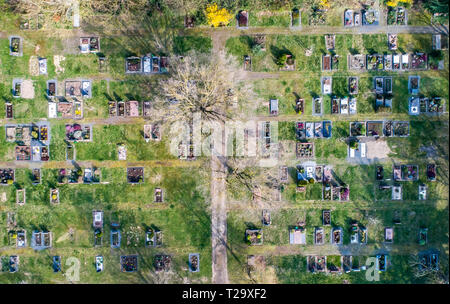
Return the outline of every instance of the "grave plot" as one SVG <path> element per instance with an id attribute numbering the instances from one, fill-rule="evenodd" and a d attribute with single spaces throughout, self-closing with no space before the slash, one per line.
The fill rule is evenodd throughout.
<path id="1" fill-rule="evenodd" d="M 248 245 L 262 245 L 263 243 L 263 233 L 261 229 L 246 229 L 245 234 L 245 238 L 247 242 Z"/>
<path id="2" fill-rule="evenodd" d="M 262 211 L 262 215 L 261 220 L 263 225 L 266 226 L 270 226 L 271 224 L 271 214 L 269 210 L 265 209 Z"/>
<path id="3" fill-rule="evenodd" d="M 334 34 L 324 35 L 325 41 L 325 46 L 327 50 L 334 50 L 335 46 L 335 36 Z"/>
<path id="4" fill-rule="evenodd" d="M 66 124 L 65 126 L 66 134 L 65 139 L 69 141 L 78 142 L 85 142 L 92 141 L 92 138 L 91 125 L 70 124 Z"/>
<path id="5" fill-rule="evenodd" d="M 383 255 L 377 255 L 376 258 L 377 258 L 376 269 L 382 272 L 386 271 L 388 259 L 387 261 L 387 255 L 381 254 Z"/>
<path id="6" fill-rule="evenodd" d="M 76 159 L 76 150 L 75 146 L 69 143 L 68 143 L 66 147 L 66 160 L 68 161 L 72 161 Z"/>
<path id="7" fill-rule="evenodd" d="M 428 114 L 440 114 L 444 113 L 444 102 L 441 97 L 432 97 L 434 98 L 430 98 L 427 104 L 427 110 Z"/>
<path id="8" fill-rule="evenodd" d="M 410 68 L 409 61 L 409 54 L 402 54 L 401 59 L 401 69 L 406 70 Z"/>
<path id="9" fill-rule="evenodd" d="M 359 226 L 357 222 L 353 222 L 351 225 L 350 230 L 350 243 L 353 244 L 358 244 L 359 242 L 359 235 L 360 237 L 359 230 Z"/>
<path id="10" fill-rule="evenodd" d="M 83 178 L 83 182 L 89 184 L 96 184 L 100 183 L 101 177 L 101 170 L 98 168 L 85 168 L 84 171 Z"/>
<path id="11" fill-rule="evenodd" d="M 356 54 L 358 55 L 348 55 L 348 69 L 351 70 L 361 71 L 365 70 L 366 66 L 366 60 L 365 56 L 361 54 Z"/>
<path id="12" fill-rule="evenodd" d="M 388 34 L 388 46 L 389 50 L 397 50 L 398 46 L 398 39 L 397 34 Z"/>
<path id="13" fill-rule="evenodd" d="M 15 170 L 10 168 L 8 168 L 2 169 L 4 168 L 0 169 L 0 184 L 3 185 L 12 185 L 15 181 Z"/>
<path id="14" fill-rule="evenodd" d="M 9 261 L 9 271 L 10 273 L 14 273 L 18 271 L 19 269 L 19 256 L 10 256 Z"/>
<path id="15" fill-rule="evenodd" d="M 193 28 L 195 25 L 195 18 L 194 16 L 190 16 L 186 15 L 184 19 L 184 24 L 185 28 Z"/>
<path id="16" fill-rule="evenodd" d="M 356 114 L 357 112 L 357 99 L 355 97 L 351 97 L 353 98 L 350 98 L 349 105 L 349 114 L 352 115 Z"/>
<path id="17" fill-rule="evenodd" d="M 255 46 L 258 46 L 258 49 L 259 47 L 262 52 L 266 51 L 266 37 L 265 35 L 257 34 L 252 36 L 253 40 L 253 44 L 254 42 Z"/>
<path id="18" fill-rule="evenodd" d="M 384 169 L 382 165 L 377 165 L 375 169 L 376 171 L 376 180 L 379 181 L 383 180 L 384 178 Z"/>
<path id="19" fill-rule="evenodd" d="M 291 19 L 290 23 L 290 27 L 295 28 L 300 28 L 301 26 L 301 13 L 298 8 L 293 8 L 291 12 L 290 13 L 290 19 Z"/>
<path id="20" fill-rule="evenodd" d="M 392 54 L 386 54 L 383 56 L 384 62 L 384 69 L 389 71 L 393 69 Z"/>
<path id="21" fill-rule="evenodd" d="M 322 90 L 322 94 L 331 94 L 332 92 L 332 77 L 324 76 L 322 77 L 321 78 Z"/>
<path id="22" fill-rule="evenodd" d="M 340 114 L 349 114 L 348 97 L 347 97 L 340 99 L 340 106 L 339 108 Z"/>
<path id="23" fill-rule="evenodd" d="M 327 272 L 327 257 L 325 256 L 316 256 L 315 259 L 315 264 L 316 268 L 315 271 L 318 272 L 323 272 L 323 273 Z"/>
<path id="24" fill-rule="evenodd" d="M 149 56 L 143 56 L 142 59 L 142 71 L 144 74 L 148 74 L 152 73 L 152 60 L 151 55 L 147 55 Z"/>
<path id="25" fill-rule="evenodd" d="M 396 185 L 392 186 L 392 200 L 401 200 L 403 199 L 402 193 L 402 186 L 400 185 Z"/>
<path id="26" fill-rule="evenodd" d="M 346 27 L 350 27 L 354 26 L 354 11 L 349 9 L 346 9 L 344 12 L 344 26 Z"/>
<path id="27" fill-rule="evenodd" d="M 139 102 L 137 101 L 129 101 L 125 102 L 125 115 L 128 117 L 138 117 L 139 115 Z"/>
<path id="28" fill-rule="evenodd" d="M 146 117 L 150 117 L 151 111 L 151 102 L 149 101 L 144 101 L 143 104 L 143 116 Z"/>
<path id="29" fill-rule="evenodd" d="M 394 235 L 394 229 L 392 227 L 388 227 L 384 229 L 384 239 L 385 243 L 393 243 Z"/>
<path id="30" fill-rule="evenodd" d="M 407 25 L 407 12 L 405 8 L 401 7 L 388 7 L 387 18 L 387 25 L 391 25 L 398 26 Z"/>
<path id="31" fill-rule="evenodd" d="M 350 122 L 350 136 L 354 137 L 365 136 L 366 136 L 366 129 L 365 122 Z"/>
<path id="32" fill-rule="evenodd" d="M 269 103 L 269 112 L 271 116 L 277 116 L 278 114 L 278 99 L 271 99 Z"/>
<path id="33" fill-rule="evenodd" d="M 286 166 L 280 166 L 279 169 L 279 176 L 280 182 L 287 182 L 288 180 L 288 167 Z"/>
<path id="34" fill-rule="evenodd" d="M 342 267 L 344 272 L 347 273 L 351 272 L 352 268 L 352 256 L 347 255 L 343 255 L 345 256 L 342 256 L 341 261 Z"/>
<path id="35" fill-rule="evenodd" d="M 16 238 L 15 236 L 16 242 L 16 247 L 18 248 L 22 248 L 26 247 L 26 231 L 24 230 L 18 230 L 16 233 Z"/>
<path id="36" fill-rule="evenodd" d="M 113 117 L 117 116 L 117 102 L 115 101 L 109 101 L 108 104 L 108 111 L 109 117 Z"/>
<path id="37" fill-rule="evenodd" d="M 419 245 L 423 246 L 427 244 L 427 242 L 428 228 L 421 227 L 419 230 L 418 241 Z"/>
<path id="38" fill-rule="evenodd" d="M 12 56 L 22 56 L 23 54 L 22 50 L 23 46 L 23 41 L 21 37 L 17 36 L 10 36 L 9 39 L 9 46 L 10 52 L 8 53 Z"/>
<path id="39" fill-rule="evenodd" d="M 38 14 L 34 13 L 30 16 L 21 16 L 19 20 L 20 24 L 19 25 L 19 29 L 22 30 L 37 30 L 42 29 L 44 19 L 44 15 L 40 13 Z"/>
<path id="40" fill-rule="evenodd" d="M 367 70 L 371 71 L 376 70 L 382 70 L 384 69 L 383 60 L 383 55 L 378 54 L 375 54 L 371 55 L 367 55 Z"/>
<path id="41" fill-rule="evenodd" d="M 402 68 L 401 63 L 401 55 L 397 54 L 393 54 L 392 57 L 392 63 L 393 61 L 392 69 L 395 70 L 400 70 Z"/>
<path id="42" fill-rule="evenodd" d="M 409 93 L 412 94 L 417 94 L 419 93 L 420 85 L 420 76 L 409 76 L 408 81 L 408 85 Z"/>
<path id="43" fill-rule="evenodd" d="M 41 169 L 37 168 L 33 168 L 31 173 L 30 178 L 32 182 L 33 185 L 36 185 L 41 183 Z"/>
<path id="44" fill-rule="evenodd" d="M 348 81 L 349 94 L 354 95 L 358 94 L 359 82 L 359 78 L 357 77 L 350 77 L 349 76 Z"/>
<path id="45" fill-rule="evenodd" d="M 284 54 L 277 58 L 277 62 L 280 71 L 294 71 L 295 69 L 295 59 L 293 55 L 291 54 Z"/>
<path id="46" fill-rule="evenodd" d="M 91 80 L 66 80 L 65 83 L 65 95 L 66 97 L 77 98 L 88 98 L 92 97 L 92 89 L 91 91 L 92 85 Z"/>
<path id="47" fill-rule="evenodd" d="M 317 138 L 321 138 L 323 135 L 323 127 L 322 129 L 323 123 L 321 122 L 314 122 L 314 137 Z"/>
<path id="48" fill-rule="evenodd" d="M 45 58 L 38 58 L 39 71 L 39 75 L 47 75 L 47 59 Z"/>
<path id="49" fill-rule="evenodd" d="M 293 226 L 289 228 L 289 243 L 292 244 L 306 244 L 306 229 L 302 226 Z"/>
<path id="50" fill-rule="evenodd" d="M 377 10 L 369 9 L 367 10 L 363 10 L 361 11 L 362 17 L 362 25 L 365 26 L 375 26 L 379 25 L 379 13 Z"/>
<path id="51" fill-rule="evenodd" d="M 12 94 L 14 98 L 21 98 L 22 96 L 22 85 L 23 81 L 22 79 L 14 78 L 12 84 Z"/>
<path id="52" fill-rule="evenodd" d="M 96 256 L 95 259 L 96 272 L 102 272 L 103 270 L 103 256 Z"/>
<path id="53" fill-rule="evenodd" d="M 249 25 L 249 21 L 248 16 L 249 18 L 249 14 L 247 11 L 243 10 L 240 10 L 236 17 L 237 21 L 237 28 L 242 29 L 247 29 Z"/>
<path id="54" fill-rule="evenodd" d="M 327 71 L 331 71 L 331 55 L 327 54 L 328 55 L 323 55 L 322 58 L 322 70 Z"/>
<path id="55" fill-rule="evenodd" d="M 136 272 L 138 269 L 138 256 L 136 255 L 129 255 L 127 256 L 122 256 L 120 257 L 121 271 L 124 272 Z"/>
<path id="56" fill-rule="evenodd" d="M 343 242 L 343 232 L 342 228 L 338 227 L 334 228 L 333 228 L 331 232 L 331 244 L 337 245 L 341 245 Z"/>
<path id="57" fill-rule="evenodd" d="M 16 203 L 19 205 L 25 205 L 26 201 L 26 189 L 17 189 L 16 192 Z"/>
<path id="58" fill-rule="evenodd" d="M 314 244 L 316 245 L 320 245 L 324 244 L 324 235 L 325 237 L 324 229 L 320 227 L 316 227 L 318 228 L 315 228 L 314 237 Z"/>
<path id="59" fill-rule="evenodd" d="M 322 213 L 322 222 L 324 226 L 330 226 L 331 224 L 331 211 L 329 210 L 323 210 Z"/>
<path id="60" fill-rule="evenodd" d="M 418 186 L 419 190 L 418 188 L 418 199 L 421 200 L 426 200 L 427 198 L 427 186 L 424 184 L 422 184 Z"/>
<path id="61" fill-rule="evenodd" d="M 120 248 L 121 242 L 121 236 L 120 225 L 117 223 L 111 223 L 110 234 L 111 249 L 112 248 Z"/>
<path id="62" fill-rule="evenodd" d="M 367 131 L 366 136 L 382 136 L 383 134 L 383 122 L 381 121 L 368 121 L 367 124 Z"/>
<path id="63" fill-rule="evenodd" d="M 161 72 L 160 59 L 160 57 L 151 55 L 151 59 L 152 73 L 157 73 Z"/>
<path id="64" fill-rule="evenodd" d="M 332 98 L 331 103 L 331 114 L 340 114 L 340 98 Z"/>
<path id="65" fill-rule="evenodd" d="M 108 61 L 106 57 L 100 57 L 98 58 L 99 62 L 99 73 L 104 73 L 108 72 Z"/>
<path id="66" fill-rule="evenodd" d="M 156 255 L 154 259 L 154 267 L 156 272 L 166 271 L 170 270 L 171 266 L 172 258 L 170 255 Z"/>
<path id="67" fill-rule="evenodd" d="M 55 273 L 63 271 L 61 269 L 61 256 L 53 256 L 52 259 L 53 265 L 52 263 L 53 272 Z"/>
<path id="68" fill-rule="evenodd" d="M 427 164 L 427 169 L 426 173 L 427 175 L 427 180 L 430 181 L 436 181 L 436 165 L 434 164 Z"/>
<path id="69" fill-rule="evenodd" d="M 46 86 L 47 90 L 46 92 L 48 97 L 52 98 L 58 96 L 57 87 L 58 87 L 57 82 L 58 81 L 54 79 L 46 81 Z"/>
<path id="70" fill-rule="evenodd" d="M 409 122 L 399 121 L 394 121 L 393 124 L 393 135 L 396 136 L 401 137 L 405 137 L 409 136 Z"/>
<path id="71" fill-rule="evenodd" d="M 385 121 L 383 127 L 383 134 L 387 137 L 391 137 L 393 134 L 393 125 L 392 121 Z"/>
<path id="72" fill-rule="evenodd" d="M 297 140 L 304 141 L 306 140 L 306 124 L 303 122 L 297 122 L 296 125 L 296 136 Z"/>
<path id="73" fill-rule="evenodd" d="M 68 170 L 64 168 L 58 170 L 57 183 L 60 184 L 64 184 L 68 182 Z"/>
<path id="74" fill-rule="evenodd" d="M 14 118 L 13 111 L 13 107 L 12 103 L 8 102 L 5 102 L 5 118 L 8 119 L 12 119 Z"/>
<path id="75" fill-rule="evenodd" d="M 60 203 L 59 194 L 59 189 L 50 189 L 50 203 L 53 204 L 58 204 Z"/>
<path id="76" fill-rule="evenodd" d="M 81 168 L 76 168 L 72 169 L 67 169 L 67 178 L 69 183 L 72 184 L 78 184 L 82 182 L 83 178 L 83 173 Z"/>
<path id="77" fill-rule="evenodd" d="M 146 247 L 155 247 L 162 246 L 162 231 L 155 227 L 148 227 L 146 231 L 145 244 Z"/>
<path id="78" fill-rule="evenodd" d="M 304 142 L 306 143 L 298 142 L 296 144 L 296 152 L 297 158 L 301 159 L 305 159 L 314 158 L 314 143 L 310 142 Z"/>
<path id="79" fill-rule="evenodd" d="M 100 51 L 100 38 L 98 37 L 81 37 L 80 40 L 80 49 L 81 53 L 96 53 Z"/>
<path id="80" fill-rule="evenodd" d="M 154 202 L 157 203 L 162 203 L 163 201 L 163 190 L 160 188 L 155 188 L 154 195 Z"/>
<path id="81" fill-rule="evenodd" d="M 313 110 L 312 115 L 322 115 L 322 98 L 318 97 L 314 98 L 313 98 L 312 102 L 313 106 Z"/>
<path id="82" fill-rule="evenodd" d="M 130 167 L 132 168 L 127 168 L 127 182 L 132 184 L 136 184 L 143 183 L 144 181 L 144 168 L 142 167 Z"/>
<path id="83" fill-rule="evenodd" d="M 141 73 L 143 68 L 142 65 L 142 59 L 139 57 L 127 57 L 125 61 L 125 73 Z"/>
<path id="84" fill-rule="evenodd" d="M 419 167 L 416 165 L 401 165 L 401 180 L 404 181 L 414 181 L 418 180 Z"/>
<path id="85" fill-rule="evenodd" d="M 428 57 L 426 53 L 416 52 L 418 53 L 412 53 L 411 56 L 411 64 L 410 68 L 416 70 L 422 70 L 427 69 L 428 65 Z"/>
<path id="86" fill-rule="evenodd" d="M 199 261 L 200 256 L 199 253 L 190 253 L 189 256 L 189 268 L 190 272 L 199 272 L 200 260 Z"/>
<path id="87" fill-rule="evenodd" d="M 118 102 L 117 103 L 117 116 L 121 117 L 125 117 L 125 102 L 121 101 L 120 101 Z"/>
<path id="88" fill-rule="evenodd" d="M 100 246 L 102 246 L 103 242 L 103 228 L 95 228 L 94 231 L 94 245 L 95 247 Z"/>
<path id="89" fill-rule="evenodd" d="M 244 70 L 247 71 L 251 71 L 251 57 L 247 55 L 245 55 L 243 60 Z"/>
<path id="90" fill-rule="evenodd" d="M 127 149 L 125 145 L 118 145 L 118 159 L 119 161 L 123 161 L 127 159 Z"/>
<path id="91" fill-rule="evenodd" d="M 52 246 L 52 232 L 46 231 L 38 231 L 36 230 L 32 232 L 31 247 L 35 250 L 41 250 L 45 249 L 53 247 Z"/>

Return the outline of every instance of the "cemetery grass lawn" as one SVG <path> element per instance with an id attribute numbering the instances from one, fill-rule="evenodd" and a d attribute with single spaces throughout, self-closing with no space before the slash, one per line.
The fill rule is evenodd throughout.
<path id="1" fill-rule="evenodd" d="M 128 185 L 125 179 L 125 168 L 103 169 L 102 171 L 108 184 L 80 185 L 57 185 L 56 178 L 57 170 L 42 169 L 42 184 L 33 186 L 29 177 L 31 169 L 16 169 L 16 185 L 27 189 L 27 208 L 21 208 L 15 205 L 15 186 L 2 187 L 1 192 L 6 191 L 8 200 L 4 205 L 7 210 L 16 212 L 19 227 L 27 230 L 27 243 L 31 238 L 31 230 L 45 228 L 53 232 L 53 242 L 52 255 L 62 255 L 64 271 L 66 259 L 71 256 L 79 257 L 81 264 L 80 281 L 93 283 L 98 282 L 99 276 L 95 271 L 94 260 L 95 255 L 103 255 L 105 259 L 105 267 L 102 282 L 130 282 L 137 283 L 152 282 L 153 278 L 149 276 L 149 270 L 153 271 L 153 256 L 161 251 L 173 255 L 174 271 L 194 282 L 200 280 L 209 282 L 211 276 L 210 261 L 211 252 L 210 241 L 210 216 L 204 204 L 209 195 L 208 173 L 204 169 L 182 168 L 146 167 L 145 172 L 144 185 Z M 0 274 L 0 282 L 19 282 L 23 280 L 36 283 L 64 282 L 65 278 L 59 274 L 53 274 L 51 267 L 51 259 L 47 251 L 37 252 L 28 247 L 22 252 L 20 266 L 23 270 L 11 276 Z M 104 210 L 104 234 L 102 247 L 93 248 L 92 209 Z M 139 270 L 144 276 L 127 276 L 120 272 L 119 257 L 125 254 L 139 254 Z M 163 248 L 144 248 L 145 227 L 153 225 L 163 231 Z M 120 249 L 111 250 L 109 241 L 110 233 L 110 224 L 113 220 L 121 223 L 122 241 Z M 185 267 L 190 252 L 199 252 L 201 256 L 200 273 L 189 273 Z M 155 187 L 161 187 L 165 193 L 165 202 L 161 204 L 150 203 L 144 204 L 153 194 Z M 140 226 L 139 239 L 136 247 L 134 241 L 127 245 L 127 231 L 136 226 Z M 60 189 L 60 205 L 50 206 L 49 201 L 50 188 Z M 0 242 L 2 247 L 8 245 L 7 230 L 0 231 Z M 73 241 L 68 235 L 69 227 L 75 230 Z M 6 226 L 6 211 L 0 219 L 1 224 Z M 174 277 L 170 280 L 177 282 L 178 278 Z M 10 251 L 6 246 L 5 256 Z"/>

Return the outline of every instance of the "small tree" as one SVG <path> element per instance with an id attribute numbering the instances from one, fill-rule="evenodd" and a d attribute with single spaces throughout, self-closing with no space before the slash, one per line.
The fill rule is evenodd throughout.
<path id="1" fill-rule="evenodd" d="M 208 22 L 208 24 L 214 26 L 212 27 L 225 26 L 229 24 L 231 19 L 232 19 L 232 15 L 224 8 L 219 9 L 216 3 L 209 5 L 206 8 L 206 15 Z"/>

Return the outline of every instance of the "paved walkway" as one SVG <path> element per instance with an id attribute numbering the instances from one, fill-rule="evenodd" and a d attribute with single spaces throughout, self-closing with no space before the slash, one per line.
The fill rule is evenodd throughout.
<path id="1" fill-rule="evenodd" d="M 227 221 L 226 198 L 226 185 L 225 181 L 226 175 L 226 169 L 224 160 L 219 156 L 213 155 L 211 158 L 211 170 L 212 174 L 211 179 L 211 220 L 212 242 L 212 282 L 216 284 L 224 284 L 228 283 L 227 260 Z"/>

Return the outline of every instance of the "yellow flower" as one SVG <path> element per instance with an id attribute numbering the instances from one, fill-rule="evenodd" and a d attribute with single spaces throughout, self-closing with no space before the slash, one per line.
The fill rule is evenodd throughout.
<path id="1" fill-rule="evenodd" d="M 209 5 L 208 5 L 206 9 L 206 15 L 208 22 L 208 24 L 214 26 L 212 27 L 217 27 L 223 25 L 225 26 L 228 25 L 232 17 L 232 16 L 225 8 L 219 9 L 216 3 L 213 4 Z"/>

